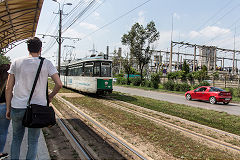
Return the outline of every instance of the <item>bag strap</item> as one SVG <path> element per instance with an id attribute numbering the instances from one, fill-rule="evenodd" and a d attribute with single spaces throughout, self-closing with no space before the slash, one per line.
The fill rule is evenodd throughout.
<path id="1" fill-rule="evenodd" d="M 39 75 L 43 64 L 44 58 L 40 57 L 38 58 L 41 60 L 36 74 L 32 89 L 30 95 L 27 105 L 28 108 L 30 106 L 30 102 L 35 89 Z"/>
<path id="2" fill-rule="evenodd" d="M 49 103 L 48 92 L 48 81 L 47 81 L 46 94 L 47 103 L 47 107 L 49 107 Z"/>

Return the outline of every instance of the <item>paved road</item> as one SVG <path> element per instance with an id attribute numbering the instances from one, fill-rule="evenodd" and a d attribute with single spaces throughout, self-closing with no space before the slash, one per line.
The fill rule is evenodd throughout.
<path id="1" fill-rule="evenodd" d="M 226 112 L 230 114 L 236 115 L 240 115 L 240 106 L 239 104 L 231 103 L 227 105 L 219 104 L 215 104 L 213 105 L 207 102 L 193 101 L 187 101 L 183 95 L 181 95 L 166 93 L 152 91 L 148 91 L 140 89 L 133 88 L 129 88 L 117 86 L 113 86 L 113 91 L 116 91 L 133 95 L 141 96 L 155 99 L 160 100 L 166 101 L 174 103 L 183 104 L 195 107 L 201 107 L 199 108 L 209 109 L 213 110 Z"/>

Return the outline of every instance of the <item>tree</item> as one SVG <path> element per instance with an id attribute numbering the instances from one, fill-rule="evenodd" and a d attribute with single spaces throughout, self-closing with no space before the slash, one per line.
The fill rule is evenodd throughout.
<path id="1" fill-rule="evenodd" d="M 189 66 L 186 61 L 187 60 L 184 60 L 183 67 L 182 68 L 182 72 L 183 70 L 185 74 L 188 74 L 189 72 Z"/>
<path id="2" fill-rule="evenodd" d="M 0 54 L 0 65 L 3 64 L 10 64 L 10 58 L 6 56 Z"/>
<path id="3" fill-rule="evenodd" d="M 189 70 L 189 65 L 187 63 L 185 59 L 183 64 L 182 71 L 183 73 L 181 79 L 182 81 L 186 81 L 187 80 L 187 76 L 186 76 L 189 72 L 190 68 Z"/>
<path id="4" fill-rule="evenodd" d="M 127 83 L 129 86 L 130 82 L 129 76 L 130 77 L 129 75 L 133 72 L 134 72 L 132 66 L 132 62 L 131 58 L 128 57 L 128 53 L 127 55 L 123 60 L 123 64 L 125 72 L 127 75 Z"/>
<path id="5" fill-rule="evenodd" d="M 157 30 L 153 21 L 149 22 L 146 27 L 145 29 L 143 26 L 138 23 L 136 23 L 132 26 L 130 31 L 122 36 L 122 44 L 125 45 L 129 46 L 130 50 L 130 54 L 135 58 L 136 58 L 140 71 L 141 79 L 141 83 L 143 80 L 143 70 L 145 65 L 148 64 L 151 58 L 152 52 L 153 52 L 151 48 L 153 43 L 159 38 L 159 33 Z"/>

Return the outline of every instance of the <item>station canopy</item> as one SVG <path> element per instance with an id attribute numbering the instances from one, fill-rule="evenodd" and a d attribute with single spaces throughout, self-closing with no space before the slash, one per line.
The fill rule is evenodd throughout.
<path id="1" fill-rule="evenodd" d="M 6 53 L 13 48 L 21 41 L 30 37 L 36 36 L 35 35 L 37 26 L 42 6 L 44 0 L 0 0 L 0 54 L 4 54 Z"/>

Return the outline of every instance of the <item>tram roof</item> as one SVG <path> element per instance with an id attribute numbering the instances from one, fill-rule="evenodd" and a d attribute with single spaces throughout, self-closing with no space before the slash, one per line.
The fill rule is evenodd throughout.
<path id="1" fill-rule="evenodd" d="M 35 36 L 37 26 L 42 6 L 44 0 L 0 0 L 0 50 L 1 48 L 0 53 L 4 54 L 6 53 L 17 45 L 16 43 L 27 38 Z"/>
<path id="2" fill-rule="evenodd" d="M 72 65 L 77 64 L 82 62 L 86 62 L 99 61 L 111 62 L 113 60 L 108 59 L 104 59 L 104 57 L 87 57 L 89 58 L 76 59 L 78 60 L 70 61 L 71 62 L 66 61 L 62 63 L 63 66 L 68 65 Z"/>

